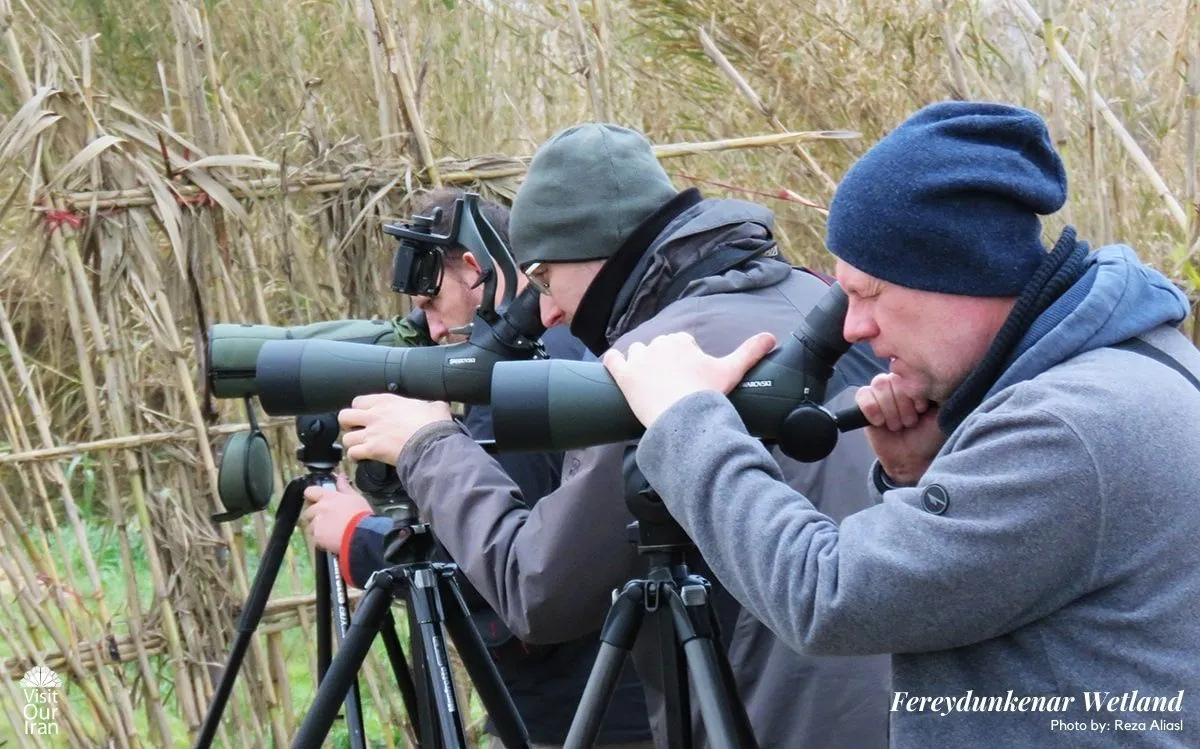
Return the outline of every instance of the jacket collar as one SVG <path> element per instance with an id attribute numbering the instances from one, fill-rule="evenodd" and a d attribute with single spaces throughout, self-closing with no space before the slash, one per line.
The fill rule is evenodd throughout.
<path id="1" fill-rule="evenodd" d="M 584 294 L 570 327 L 571 332 L 598 356 L 608 349 L 607 329 L 620 293 L 639 266 L 644 255 L 667 226 L 683 212 L 701 202 L 702 198 L 698 189 L 690 188 L 678 194 L 636 227 L 622 246 L 605 263 Z M 646 266 L 641 264 L 642 273 Z"/>

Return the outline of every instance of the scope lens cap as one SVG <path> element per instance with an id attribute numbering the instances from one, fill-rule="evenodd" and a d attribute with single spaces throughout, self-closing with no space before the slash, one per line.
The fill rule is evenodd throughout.
<path id="1" fill-rule="evenodd" d="M 218 477 L 218 495 L 226 512 L 212 516 L 214 521 L 225 522 L 264 509 L 270 501 L 273 489 L 273 463 L 266 438 L 260 431 L 238 433 L 231 435 L 222 449 Z"/>

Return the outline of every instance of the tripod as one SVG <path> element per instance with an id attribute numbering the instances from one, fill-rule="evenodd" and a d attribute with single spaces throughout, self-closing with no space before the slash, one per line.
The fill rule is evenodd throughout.
<path id="1" fill-rule="evenodd" d="M 334 486 L 333 469 L 341 459 L 341 447 L 334 442 L 339 430 L 335 415 L 297 416 L 295 429 L 302 444 L 296 455 L 310 472 L 289 482 L 279 503 L 271 535 L 236 627 L 237 634 L 193 749 L 207 749 L 214 738 L 240 668 L 262 616 L 304 503 L 303 491 L 310 485 Z M 331 662 L 333 634 L 342 644 L 348 626 L 349 608 L 345 585 L 336 561 L 323 551 L 318 551 L 315 560 L 319 680 L 323 679 Z M 410 714 L 416 714 L 415 689 L 394 626 L 385 637 L 385 645 L 406 706 Z M 365 749 L 366 743 L 358 687 L 356 681 L 344 691 L 350 748 Z M 332 620 L 334 592 L 336 593 L 337 627 Z"/>
<path id="2" fill-rule="evenodd" d="M 414 659 L 416 679 L 416 711 L 409 707 L 409 715 L 418 715 L 421 746 L 442 749 L 467 749 L 462 705 L 459 704 L 444 633 L 448 633 L 504 745 L 512 749 L 528 748 L 527 731 L 489 654 L 469 615 L 454 577 L 456 565 L 429 561 L 437 545 L 428 525 L 419 523 L 412 503 L 401 505 L 393 530 L 388 534 L 385 558 L 394 566 L 374 572 L 368 581 L 340 649 L 321 682 L 317 695 L 292 744 L 293 749 L 318 748 L 328 733 L 343 698 L 347 694 L 376 634 L 395 637 L 390 608 L 395 598 L 405 598 L 413 649 L 419 648 L 423 657 Z"/>
<path id="3" fill-rule="evenodd" d="M 709 581 L 688 571 L 686 553 L 696 548 L 649 487 L 628 495 L 626 503 L 636 520 L 627 527 L 639 553 L 647 559 L 648 571 L 645 578 L 630 580 L 615 597 L 602 629 L 599 649 L 563 749 L 589 749 L 593 747 L 624 662 L 648 616 L 657 648 L 662 655 L 662 680 L 668 749 L 691 749 L 693 745 L 689 675 L 709 743 L 714 749 L 757 749 L 757 744 L 735 686 L 732 671 L 720 645 L 717 616 L 711 602 L 712 591 Z"/>

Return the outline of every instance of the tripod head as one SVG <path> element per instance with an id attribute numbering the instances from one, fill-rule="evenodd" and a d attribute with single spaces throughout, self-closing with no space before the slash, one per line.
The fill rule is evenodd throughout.
<path id="1" fill-rule="evenodd" d="M 649 556 L 651 566 L 679 564 L 684 564 L 684 555 L 695 548 L 694 544 L 667 509 L 657 492 L 649 485 L 636 463 L 636 445 L 627 447 L 623 460 L 623 468 L 625 479 L 625 504 L 635 520 L 626 527 L 628 541 L 636 545 L 638 553 Z"/>
<path id="2" fill-rule="evenodd" d="M 436 540 L 429 524 L 420 522 L 417 508 L 414 502 L 406 495 L 389 510 L 389 515 L 393 521 L 392 527 L 384 536 L 384 559 L 388 564 L 399 565 L 430 561 L 436 548 Z"/>
<path id="3" fill-rule="evenodd" d="M 341 461 L 343 453 L 341 445 L 336 442 L 340 429 L 336 415 L 331 413 L 298 416 L 295 421 L 297 436 L 301 443 L 296 452 L 297 458 L 309 471 L 314 483 L 325 483 L 333 481 L 332 474 L 335 467 Z"/>
<path id="4" fill-rule="evenodd" d="M 664 553 L 681 553 L 695 549 L 694 544 L 674 518 L 670 515 L 658 494 L 650 487 L 644 489 L 626 497 L 626 505 L 636 520 L 627 526 L 628 540 L 636 545 L 639 552 L 643 554 Z"/>

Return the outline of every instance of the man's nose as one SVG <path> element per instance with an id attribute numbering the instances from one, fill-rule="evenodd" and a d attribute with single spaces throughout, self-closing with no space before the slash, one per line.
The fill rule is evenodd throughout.
<path id="1" fill-rule="evenodd" d="M 540 314 L 542 323 L 547 329 L 563 322 L 565 316 L 563 312 L 554 302 L 553 298 L 547 294 L 540 296 Z"/>
<path id="2" fill-rule="evenodd" d="M 852 301 L 848 307 L 843 326 L 843 336 L 846 341 L 853 344 L 873 337 L 876 333 L 875 327 L 868 317 L 859 310 Z"/>
<path id="3" fill-rule="evenodd" d="M 431 317 L 427 316 L 427 321 L 430 337 L 435 342 L 441 341 L 448 333 L 448 327 L 438 318 Z"/>

